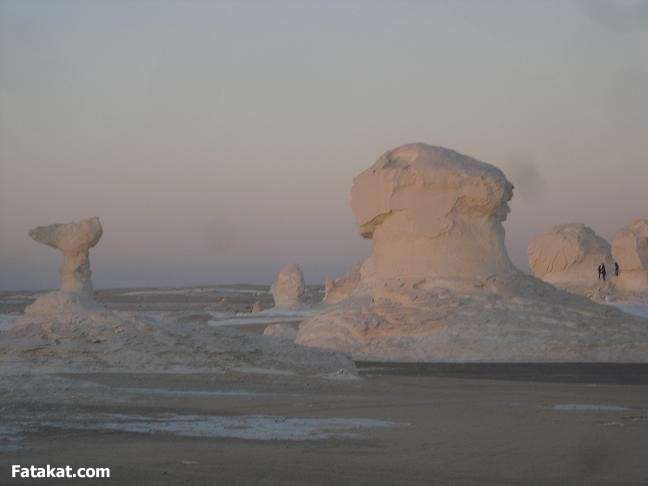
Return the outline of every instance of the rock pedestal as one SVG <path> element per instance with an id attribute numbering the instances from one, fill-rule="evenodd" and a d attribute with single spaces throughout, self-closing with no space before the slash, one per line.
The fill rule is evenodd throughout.
<path id="1" fill-rule="evenodd" d="M 103 233 L 102 226 L 98 216 L 78 222 L 37 227 L 29 231 L 30 237 L 36 241 L 60 250 L 63 255 L 63 262 L 60 268 L 61 286 L 59 291 L 43 295 L 24 311 L 29 314 L 43 314 L 76 311 L 86 308 L 94 308 L 98 305 L 94 302 L 89 255 L 89 250 L 97 244 Z"/>
<path id="2" fill-rule="evenodd" d="M 299 266 L 295 264 L 290 264 L 281 269 L 278 273 L 271 287 L 271 291 L 277 308 L 292 309 L 302 306 L 304 302 L 305 292 L 305 286 L 303 274 Z"/>

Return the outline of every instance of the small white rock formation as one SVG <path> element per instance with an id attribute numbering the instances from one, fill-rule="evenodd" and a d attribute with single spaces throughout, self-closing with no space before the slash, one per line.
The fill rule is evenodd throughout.
<path id="1" fill-rule="evenodd" d="M 331 306 L 312 318 L 300 324 L 296 343 L 347 352 L 356 359 L 368 360 L 421 362 L 474 361 L 528 362 L 566 361 L 648 361 L 648 320 L 628 315 L 612 307 L 597 304 L 583 297 L 565 292 L 517 270 L 507 256 L 502 223 L 507 217 L 513 186 L 496 167 L 447 149 L 423 144 L 410 144 L 386 152 L 376 163 L 356 177 L 351 192 L 351 204 L 362 237 L 373 239 L 372 253 L 360 269 L 360 280 L 351 297 Z"/>
<path id="2" fill-rule="evenodd" d="M 297 335 L 297 329 L 293 325 L 285 323 L 280 323 L 278 324 L 272 324 L 267 326 L 264 330 L 264 335 L 276 338 L 285 339 L 285 340 L 294 341 Z"/>
<path id="3" fill-rule="evenodd" d="M 596 234 L 592 229 L 582 224 L 562 224 L 554 227 L 549 231 L 534 238 L 528 246 L 528 261 L 534 275 L 538 278 L 557 286 L 569 289 L 599 287 L 602 283 L 598 278 L 597 268 L 601 263 L 605 264 L 609 280 L 614 275 L 614 268 L 610 244 L 604 239 Z"/>
<path id="4" fill-rule="evenodd" d="M 250 312 L 253 313 L 258 313 L 263 311 L 263 307 L 261 301 L 255 301 L 252 306 Z"/>
<path id="5" fill-rule="evenodd" d="M 344 274 L 334 279 L 327 278 L 325 281 L 325 295 L 323 301 L 326 304 L 335 304 L 350 297 L 360 281 L 360 270 L 363 264 L 355 264 L 348 268 Z"/>
<path id="6" fill-rule="evenodd" d="M 620 273 L 616 283 L 619 288 L 633 292 L 648 292 L 648 219 L 638 219 L 618 232 L 615 236 L 612 246 L 612 253 L 620 268 Z"/>
<path id="7" fill-rule="evenodd" d="M 295 264 L 289 264 L 280 270 L 277 275 L 274 282 L 271 287 L 271 292 L 273 296 L 276 308 L 293 309 L 298 308 L 303 305 L 305 296 L 305 286 L 303 274 L 299 266 Z"/>
<path id="8" fill-rule="evenodd" d="M 89 250 L 99 242 L 103 232 L 102 226 L 98 216 L 77 222 L 36 227 L 29 231 L 30 237 L 36 241 L 60 250 L 63 254 L 63 262 L 60 268 L 61 286 L 59 291 L 43 295 L 24 311 L 29 314 L 54 314 L 62 312 L 96 308 L 97 304 L 94 300 L 89 257 Z"/>

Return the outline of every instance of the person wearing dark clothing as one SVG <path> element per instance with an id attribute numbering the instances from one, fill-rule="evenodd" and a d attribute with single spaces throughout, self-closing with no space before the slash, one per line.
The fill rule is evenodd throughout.
<path id="1" fill-rule="evenodd" d="M 602 275 L 602 271 L 601 264 L 599 264 L 597 271 L 598 269 L 598 279 L 601 280 Z"/>
<path id="2" fill-rule="evenodd" d="M 615 276 L 618 277 L 620 272 L 620 268 L 618 262 L 615 261 L 614 264 L 615 272 Z"/>
<path id="3" fill-rule="evenodd" d="M 601 272 L 602 278 L 605 282 L 606 278 L 606 269 L 604 264 L 601 264 Z"/>

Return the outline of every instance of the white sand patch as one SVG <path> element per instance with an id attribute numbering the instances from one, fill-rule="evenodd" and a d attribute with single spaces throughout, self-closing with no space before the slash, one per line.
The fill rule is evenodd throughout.
<path id="1" fill-rule="evenodd" d="M 253 294 L 258 295 L 267 294 L 270 292 L 266 290 L 256 289 L 239 288 L 231 287 L 219 287 L 214 290 L 218 292 L 232 293 Z"/>
<path id="2" fill-rule="evenodd" d="M 594 411 L 601 412 L 612 411 L 610 412 L 619 411 L 627 411 L 632 409 L 623 406 L 611 405 L 589 404 L 557 404 L 551 407 L 552 410 L 561 411 Z"/>
<path id="3" fill-rule="evenodd" d="M 258 324 L 270 324 L 286 322 L 299 322 L 304 319 L 269 317 L 241 317 L 235 318 L 213 320 L 209 320 L 207 324 L 214 327 L 227 326 L 253 325 Z"/>
<path id="4" fill-rule="evenodd" d="M 119 295 L 133 296 L 144 295 L 189 295 L 207 293 L 228 293 L 251 294 L 267 294 L 268 290 L 244 288 L 230 287 L 202 287 L 200 288 L 174 288 L 158 289 L 142 290 L 119 292 Z"/>
<path id="5" fill-rule="evenodd" d="M 242 366 L 238 367 L 232 368 L 232 371 L 243 373 L 259 374 L 280 375 L 289 376 L 296 374 L 290 370 L 284 370 L 273 368 L 263 368 L 248 366 Z"/>
<path id="6" fill-rule="evenodd" d="M 254 314 L 244 313 L 237 313 L 232 318 L 232 314 L 211 312 L 210 315 L 215 318 L 208 321 L 208 325 L 216 327 L 223 326 L 238 326 L 243 325 L 287 323 L 296 323 L 314 315 L 318 312 L 318 309 L 309 308 L 297 309 L 278 309 L 272 308 Z"/>
<path id="7" fill-rule="evenodd" d="M 360 431 L 369 429 L 398 427 L 406 424 L 363 418 L 292 418 L 277 416 L 251 415 L 233 416 L 179 415 L 169 415 L 157 417 L 144 417 L 139 415 L 111 414 L 104 417 L 108 420 L 102 420 L 100 416 L 80 415 L 59 421 L 51 421 L 31 425 L 70 429 L 93 430 L 106 430 L 148 434 L 159 433 L 190 437 L 219 438 L 231 438 L 251 440 L 289 440 L 293 441 L 320 440 L 332 438 L 356 438 L 361 437 Z"/>
<path id="8" fill-rule="evenodd" d="M 172 289 L 155 289 L 149 290 L 129 291 L 118 294 L 121 295 L 134 296 L 143 295 L 186 295 L 203 293 L 208 292 L 215 292 L 215 289 L 189 289 L 176 288 Z"/>
<path id="9" fill-rule="evenodd" d="M 341 369 L 334 372 L 328 373 L 322 376 L 326 379 L 336 381 L 360 381 L 363 379 L 359 375 L 355 374 L 343 369 Z"/>

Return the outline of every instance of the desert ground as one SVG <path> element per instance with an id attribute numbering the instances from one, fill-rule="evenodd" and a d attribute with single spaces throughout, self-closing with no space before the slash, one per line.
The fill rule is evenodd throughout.
<path id="1" fill-rule="evenodd" d="M 360 379 L 322 379 L 256 369 L 205 373 L 146 373 L 4 374 L 0 376 L 0 459 L 3 471 L 0 484 L 31 484 L 29 480 L 10 478 L 11 464 L 92 466 L 111 467 L 110 484 L 499 484 L 646 484 L 648 475 L 648 364 L 399 364 L 357 363 Z M 153 316 L 167 314 L 208 325 L 227 325 L 258 334 L 270 323 L 287 322 L 295 325 L 310 311 L 249 314 L 254 301 L 269 309 L 273 302 L 266 286 L 233 285 L 169 289 L 117 289 L 97 291 L 97 300 L 110 309 L 135 311 Z M 3 292 L 1 313 L 4 327 L 36 297 L 34 292 Z M 306 293 L 312 305 L 321 299 L 322 288 L 311 286 Z M 63 484 L 58 480 L 39 480 L 32 484 Z M 96 483 L 76 479 L 73 484 Z"/>

